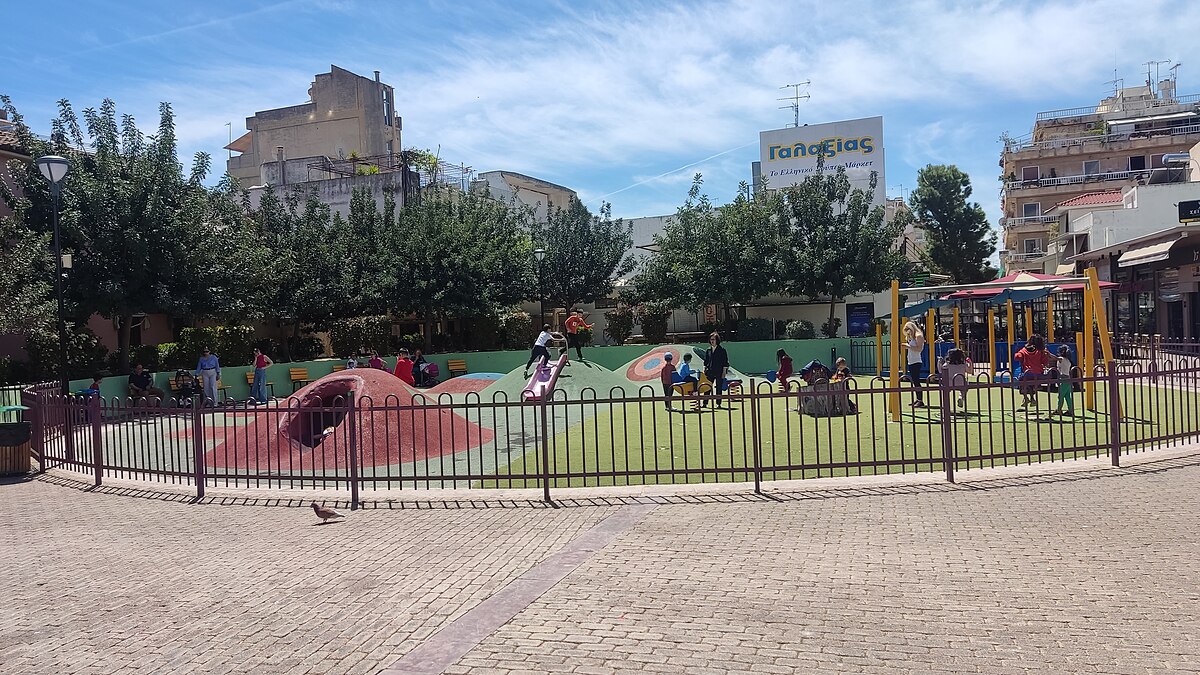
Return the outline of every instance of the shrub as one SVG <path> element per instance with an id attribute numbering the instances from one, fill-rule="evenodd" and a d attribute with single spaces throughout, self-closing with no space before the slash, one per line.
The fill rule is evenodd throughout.
<path id="1" fill-rule="evenodd" d="M 194 361 L 188 362 L 192 359 L 192 355 L 185 354 L 178 342 L 168 342 L 157 345 L 157 361 L 159 369 L 163 371 L 170 371 L 182 369 L 187 369 L 194 366 Z"/>
<path id="2" fill-rule="evenodd" d="M 22 361 L 14 360 L 9 357 L 0 357 L 0 385 L 32 384 L 36 379 L 34 371 L 33 364 L 27 361 Z"/>
<path id="3" fill-rule="evenodd" d="M 330 325 L 328 334 L 334 356 L 345 356 L 357 353 L 362 345 L 383 352 L 388 351 L 392 329 L 392 319 L 385 315 L 375 315 L 336 320 Z"/>
<path id="4" fill-rule="evenodd" d="M 133 347 L 130 360 L 129 366 L 131 370 L 139 363 L 143 365 L 145 369 L 151 372 L 157 372 L 159 369 L 159 352 L 158 345 L 142 345 Z"/>
<path id="5" fill-rule="evenodd" d="M 273 338 L 265 337 L 255 339 L 253 343 L 253 347 L 258 349 L 273 359 L 279 358 L 282 350 L 279 342 Z"/>
<path id="6" fill-rule="evenodd" d="M 411 350 L 420 349 L 425 350 L 426 346 L 424 336 L 420 333 L 412 333 L 400 336 L 398 347 Z"/>
<path id="7" fill-rule="evenodd" d="M 642 328 L 642 333 L 648 344 L 661 344 L 667 342 L 667 335 L 669 319 L 671 315 L 671 309 L 664 304 L 655 302 L 646 302 L 637 307 L 636 317 Z"/>
<path id="8" fill-rule="evenodd" d="M 104 368 L 108 351 L 99 341 L 95 334 L 85 326 L 78 326 L 67 332 L 67 369 L 69 379 L 91 378 Z M 27 337 L 26 349 L 35 379 L 44 380 L 56 380 L 59 376 L 60 350 L 59 340 L 56 333 L 38 333 Z"/>
<path id="9" fill-rule="evenodd" d="M 786 327 L 788 322 L 785 320 L 776 320 L 774 323 L 774 336 L 780 338 L 786 335 Z"/>
<path id="10" fill-rule="evenodd" d="M 216 338 L 215 348 L 223 366 L 239 366 L 250 365 L 253 360 L 253 351 L 255 343 L 254 331 L 251 327 L 237 325 L 233 326 L 223 326 L 215 328 Z"/>
<path id="11" fill-rule="evenodd" d="M 212 350 L 220 357 L 225 356 L 221 353 L 216 327 L 190 328 L 180 330 L 177 342 L 178 348 L 181 352 L 180 358 L 187 364 L 182 368 L 193 368 L 203 349 L 207 347 Z"/>
<path id="12" fill-rule="evenodd" d="M 811 339 L 816 337 L 816 333 L 814 325 L 809 320 L 792 320 L 787 323 L 785 330 L 785 334 L 788 339 Z"/>
<path id="13" fill-rule="evenodd" d="M 513 311 L 501 317 L 501 324 L 504 346 L 509 349 L 527 349 L 532 342 L 534 335 L 533 319 L 528 313 L 521 311 Z"/>
<path id="14" fill-rule="evenodd" d="M 324 349 L 324 345 L 320 339 L 312 336 L 302 336 L 298 338 L 294 337 L 288 337 L 289 352 L 293 361 L 306 361 L 315 359 L 323 353 Z"/>
<path id="15" fill-rule="evenodd" d="M 587 347 L 592 345 L 594 337 L 592 328 L 582 328 L 582 327 L 577 330 L 577 337 L 582 347 Z"/>
<path id="16" fill-rule="evenodd" d="M 821 329 L 822 335 L 827 338 L 836 338 L 842 323 L 842 319 L 834 317 L 822 324 Z"/>
<path id="17" fill-rule="evenodd" d="M 749 318 L 738 323 L 736 331 L 737 339 L 741 341 L 770 340 L 772 336 L 772 324 L 771 320 L 763 318 Z"/>
<path id="18" fill-rule="evenodd" d="M 633 331 L 634 319 L 634 312 L 629 306 L 621 305 L 616 308 L 608 311 L 604 314 L 607 323 L 604 333 L 618 345 L 622 345 L 626 343 Z"/>
<path id="19" fill-rule="evenodd" d="M 473 351 L 482 351 L 498 349 L 502 344 L 503 340 L 500 317 L 494 314 L 486 314 L 469 318 L 464 332 L 464 348 Z"/>

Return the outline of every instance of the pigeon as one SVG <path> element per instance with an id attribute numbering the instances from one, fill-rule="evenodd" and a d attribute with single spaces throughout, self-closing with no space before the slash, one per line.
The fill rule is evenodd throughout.
<path id="1" fill-rule="evenodd" d="M 311 505 L 317 517 L 321 518 L 323 523 L 332 518 L 343 518 L 346 516 L 335 510 L 313 502 Z"/>

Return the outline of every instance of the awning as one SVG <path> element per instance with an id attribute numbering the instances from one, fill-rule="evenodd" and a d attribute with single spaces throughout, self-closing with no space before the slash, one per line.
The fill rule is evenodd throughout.
<path id="1" fill-rule="evenodd" d="M 900 310 L 900 315 L 906 318 L 910 318 L 924 316 L 928 310 L 944 307 L 954 304 L 954 300 L 946 298 L 940 299 L 931 299 L 919 302 L 905 307 Z"/>
<path id="2" fill-rule="evenodd" d="M 1118 267 L 1126 267 L 1163 261 L 1169 258 L 1171 248 L 1179 239 L 1151 245 L 1131 250 L 1122 254 L 1118 260 Z"/>
<path id="3" fill-rule="evenodd" d="M 1055 273 L 1058 276 L 1071 276 L 1075 274 L 1076 268 L 1075 263 L 1064 263 L 1057 266 Z"/>

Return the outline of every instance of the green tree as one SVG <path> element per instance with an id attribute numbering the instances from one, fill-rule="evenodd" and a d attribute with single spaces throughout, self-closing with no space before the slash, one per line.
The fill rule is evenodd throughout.
<path id="1" fill-rule="evenodd" d="M 52 332 L 54 319 L 57 315 L 52 293 L 52 281 L 55 271 L 50 249 L 50 237 L 29 231 L 23 224 L 23 216 L 19 213 L 0 219 L 0 241 L 6 244 L 0 247 L 0 296 L 3 300 L 3 309 L 0 313 L 0 333 L 15 333 L 27 336 Z M 7 202 L 19 205 L 4 182 L 0 181 L 0 193 Z"/>
<path id="2" fill-rule="evenodd" d="M 997 235 L 990 227 L 984 212 L 978 202 L 969 202 L 972 192 L 969 176 L 953 165 L 929 165 L 919 171 L 917 178 L 917 187 L 910 196 L 909 202 L 918 226 L 925 231 L 926 247 L 922 254 L 922 263 L 932 271 L 949 275 L 954 283 L 978 283 L 994 279 L 998 271 L 988 261 L 996 249 Z"/>
<path id="3" fill-rule="evenodd" d="M 421 199 L 400 209 L 395 226 L 389 228 L 384 245 L 392 250 L 386 256 L 397 261 L 383 291 L 388 309 L 397 314 L 415 313 L 425 322 L 427 344 L 431 345 L 434 321 L 449 316 L 480 316 L 511 307 L 531 295 L 533 277 L 531 249 L 528 235 L 530 212 L 481 194 L 465 193 L 443 186 L 432 186 L 423 192 Z"/>
<path id="4" fill-rule="evenodd" d="M 77 322 L 96 312 L 119 323 L 119 368 L 128 369 L 130 332 L 134 313 L 161 313 L 180 316 L 202 313 L 224 303 L 218 293 L 237 284 L 220 282 L 226 269 L 218 246 L 210 245 L 222 236 L 219 224 L 209 218 L 208 192 L 201 184 L 210 164 L 207 154 L 196 154 L 189 177 L 185 177 L 177 156 L 173 114 L 168 104 L 160 104 L 157 133 L 146 138 L 130 115 L 118 116 L 115 104 L 106 98 L 98 109 L 88 108 L 83 111 L 83 125 L 68 101 L 60 100 L 58 116 L 51 122 L 53 131 L 50 141 L 33 136 L 7 97 L 3 99 L 20 139 L 33 157 L 58 153 L 71 163 L 62 191 L 61 229 L 64 252 L 73 253 L 73 266 L 65 286 Z M 52 201 L 47 184 L 33 165 L 22 165 L 13 172 L 14 181 L 30 202 L 20 212 L 30 230 L 43 233 L 51 231 Z"/>
<path id="5" fill-rule="evenodd" d="M 821 171 L 808 177 L 800 184 L 781 190 L 776 221 L 782 244 L 779 249 L 780 290 L 792 295 L 829 299 L 829 325 L 833 326 L 836 303 L 853 294 L 884 290 L 892 279 L 903 277 L 909 263 L 894 244 L 902 228 L 898 221 L 885 222 L 883 206 L 871 207 L 877 178 L 873 172 L 868 191 L 852 188 L 844 167 L 832 173 Z"/>
<path id="6" fill-rule="evenodd" d="M 617 279 L 633 271 L 636 262 L 627 253 L 632 246 L 632 227 L 621 219 L 612 220 L 610 203 L 603 203 L 598 214 L 593 214 L 577 197 L 572 197 L 566 208 L 553 208 L 549 210 L 547 221 L 534 223 L 531 232 L 534 248 L 544 248 L 546 255 L 541 265 L 541 284 L 540 295 L 551 301 L 552 305 L 570 308 L 579 302 L 590 302 L 611 292 Z"/>
<path id="7" fill-rule="evenodd" d="M 764 192 L 747 199 L 744 187 L 732 203 L 720 207 L 714 206 L 706 195 L 701 194 L 702 177 L 697 174 L 689 191 L 688 197 L 670 222 L 654 237 L 655 253 L 643 260 L 635 283 L 639 297 L 658 299 L 671 307 L 697 311 L 702 306 L 710 304 L 730 305 L 749 301 L 767 294 L 774 288 L 778 234 L 773 219 L 777 197 Z"/>

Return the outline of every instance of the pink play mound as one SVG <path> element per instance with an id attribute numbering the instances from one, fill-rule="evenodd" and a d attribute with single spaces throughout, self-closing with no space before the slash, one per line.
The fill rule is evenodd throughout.
<path id="1" fill-rule="evenodd" d="M 451 378 L 428 389 L 422 390 L 426 397 L 432 402 L 436 402 L 438 396 L 445 393 L 454 394 L 464 394 L 481 392 L 503 376 L 498 373 L 473 373 Z"/>
<path id="2" fill-rule="evenodd" d="M 452 455 L 492 441 L 493 433 L 448 410 L 413 402 L 413 390 L 388 372 L 369 369 L 356 369 L 328 375 L 302 388 L 285 405 L 260 408 L 253 413 L 253 421 L 242 427 L 228 428 L 208 455 L 210 466 L 246 469 L 257 472 L 345 471 L 349 458 L 351 430 L 355 431 L 357 451 L 363 467 L 385 466 Z M 348 402 L 353 393 L 356 413 L 351 417 Z"/>
<path id="3" fill-rule="evenodd" d="M 677 369 L 682 359 L 682 351 L 676 347 L 656 347 L 630 364 L 627 369 L 626 376 L 631 381 L 638 382 L 659 380 L 662 366 L 665 362 L 665 354 L 670 353 Z"/>

